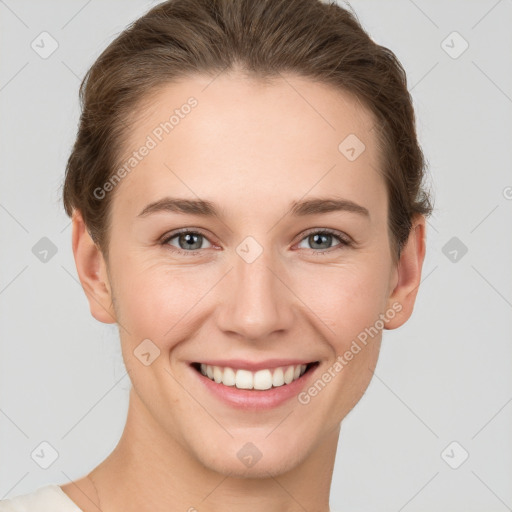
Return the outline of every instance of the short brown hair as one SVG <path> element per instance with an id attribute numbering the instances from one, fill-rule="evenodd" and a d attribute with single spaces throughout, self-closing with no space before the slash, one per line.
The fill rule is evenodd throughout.
<path id="1" fill-rule="evenodd" d="M 225 69 L 241 68 L 261 79 L 278 77 L 280 72 L 289 72 L 336 87 L 357 97 L 374 115 L 381 150 L 382 172 L 385 178 L 389 201 L 388 229 L 395 262 L 408 238 L 414 214 L 430 215 L 433 209 L 429 196 L 423 187 L 425 160 L 417 139 L 412 99 L 408 91 L 405 71 L 392 51 L 375 43 L 364 30 L 354 14 L 336 4 L 316 0 L 170 0 L 157 5 L 123 31 L 102 53 L 84 77 L 80 89 L 81 114 L 77 137 L 67 163 L 63 192 L 64 207 L 69 216 L 78 208 L 94 241 L 107 257 L 111 194 L 100 200 L 92 193 L 111 177 L 119 163 L 122 145 L 139 104 L 159 87 L 175 80 L 196 74 L 217 74 Z"/>

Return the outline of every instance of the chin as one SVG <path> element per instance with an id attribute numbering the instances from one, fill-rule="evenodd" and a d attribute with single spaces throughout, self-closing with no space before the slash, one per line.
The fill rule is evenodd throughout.
<path id="1" fill-rule="evenodd" d="M 278 429 L 272 432 L 272 428 L 258 429 L 249 428 L 230 431 L 233 437 L 224 432 L 213 436 L 206 436 L 204 431 L 195 436 L 186 435 L 182 442 L 182 446 L 188 446 L 187 450 L 190 456 L 206 469 L 222 475 L 237 478 L 268 478 L 289 472 L 306 460 L 308 456 L 314 449 L 314 443 L 305 443 L 306 438 L 311 439 L 311 435 L 302 435 L 295 429 L 284 429 L 277 435 Z"/>
<path id="2" fill-rule="evenodd" d="M 239 442 L 236 447 L 229 444 L 219 450 L 214 450 L 208 453 L 204 451 L 196 454 L 198 461 L 206 468 L 219 474 L 233 478 L 251 479 L 261 479 L 273 477 L 286 473 L 294 469 L 301 461 L 300 453 L 281 449 L 274 449 L 273 445 L 262 446 L 260 451 L 261 455 L 257 461 L 256 459 L 259 455 L 256 449 L 247 445 L 245 449 L 245 457 L 243 453 L 244 448 L 239 449 Z M 251 462 L 250 457 L 250 451 L 254 451 L 253 457 L 255 457 Z M 239 458 L 240 451 L 242 453 Z"/>

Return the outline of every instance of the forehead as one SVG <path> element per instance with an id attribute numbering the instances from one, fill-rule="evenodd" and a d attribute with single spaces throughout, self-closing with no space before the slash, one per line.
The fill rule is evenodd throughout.
<path id="1" fill-rule="evenodd" d="M 373 116 L 354 96 L 328 85 L 292 75 L 282 75 L 269 83 L 232 73 L 213 77 L 195 76 L 162 87 L 146 98 L 124 143 L 122 162 L 128 171 L 115 191 L 115 209 L 138 208 L 138 213 L 148 201 L 159 199 L 166 194 L 192 198 L 221 198 L 225 204 L 256 206 L 263 197 L 271 203 L 300 198 L 307 194 L 334 193 L 364 202 L 373 195 L 372 202 L 382 200 L 383 183 L 379 170 L 379 157 Z"/>

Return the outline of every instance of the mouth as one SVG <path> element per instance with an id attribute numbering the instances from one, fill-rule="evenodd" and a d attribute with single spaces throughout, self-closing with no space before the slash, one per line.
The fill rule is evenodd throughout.
<path id="1" fill-rule="evenodd" d="M 198 362 L 191 363 L 191 367 L 198 373 L 204 377 L 224 387 L 241 390 L 259 392 L 270 390 L 275 388 L 286 387 L 296 382 L 301 380 L 315 368 L 319 365 L 319 360 L 307 363 L 293 364 L 264 368 L 253 371 L 247 368 L 238 368 L 234 365 L 230 366 L 224 365 L 216 365 Z"/>

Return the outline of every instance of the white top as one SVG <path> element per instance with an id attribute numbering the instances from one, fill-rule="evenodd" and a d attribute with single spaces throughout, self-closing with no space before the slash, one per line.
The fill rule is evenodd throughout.
<path id="1" fill-rule="evenodd" d="M 66 494 L 59 485 L 50 484 L 39 488 L 34 491 L 27 494 L 19 495 L 9 499 L 0 500 L 0 512 L 83 512 Z"/>

